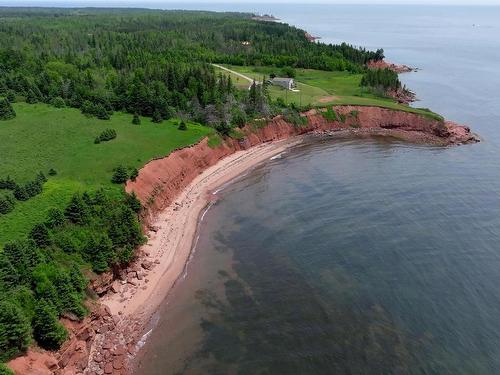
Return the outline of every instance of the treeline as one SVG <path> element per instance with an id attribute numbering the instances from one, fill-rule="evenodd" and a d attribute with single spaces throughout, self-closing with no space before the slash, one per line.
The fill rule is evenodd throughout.
<path id="1" fill-rule="evenodd" d="M 401 83 L 398 77 L 398 74 L 391 70 L 387 68 L 383 69 L 379 69 L 367 70 L 363 76 L 361 82 L 361 86 L 369 87 L 379 89 L 384 92 L 390 90 L 397 90 L 401 87 Z"/>
<path id="2" fill-rule="evenodd" d="M 141 206 L 135 195 L 127 195 L 121 200 L 109 198 L 102 190 L 92 194 L 86 193 L 74 195 L 65 210 L 52 209 L 48 212 L 47 219 L 33 228 L 28 238 L 7 244 L 0 253 L 0 361 L 6 361 L 21 352 L 25 351 L 33 339 L 42 347 L 48 349 L 58 349 L 67 337 L 66 329 L 59 323 L 59 317 L 83 318 L 86 313 L 84 302 L 87 280 L 81 269 L 89 268 L 96 273 L 107 271 L 113 266 L 128 262 L 132 257 L 134 249 L 143 242 L 143 238 L 137 216 Z"/>
<path id="3" fill-rule="evenodd" d="M 366 61 L 381 59 L 384 51 L 369 51 L 344 44 L 330 45 L 309 42 L 301 30 L 282 23 L 253 21 L 248 14 L 174 11 L 75 9 L 17 9 L 1 8 L 0 16 L 0 96 L 24 98 L 28 103 L 45 102 L 58 107 L 68 106 L 81 109 L 82 113 L 105 120 L 116 110 L 152 117 L 158 121 L 172 117 L 188 115 L 206 121 L 216 108 L 231 106 L 231 113 L 249 101 L 248 93 L 236 92 L 230 80 L 217 75 L 209 62 L 243 65 L 273 65 L 280 68 L 290 67 L 363 72 Z"/>

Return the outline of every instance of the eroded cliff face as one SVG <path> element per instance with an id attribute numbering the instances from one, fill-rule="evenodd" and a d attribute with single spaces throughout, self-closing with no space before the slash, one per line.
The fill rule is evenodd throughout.
<path id="1" fill-rule="evenodd" d="M 449 122 L 444 122 L 408 112 L 397 111 L 376 107 L 352 106 L 334 106 L 336 120 L 332 120 L 330 116 L 326 116 L 319 110 L 312 110 L 301 115 L 307 118 L 307 125 L 295 126 L 287 121 L 283 116 L 278 116 L 260 126 L 248 125 L 241 129 L 243 136 L 240 140 L 228 139 L 221 146 L 210 148 L 206 140 L 190 147 L 178 150 L 163 158 L 151 161 L 140 170 L 139 175 L 134 182 L 129 181 L 126 186 L 127 193 L 135 192 L 146 208 L 143 219 L 146 225 L 151 222 L 155 214 L 172 203 L 177 195 L 199 174 L 206 168 L 215 164 L 222 158 L 239 150 L 244 149 L 263 143 L 287 138 L 297 135 L 315 132 L 329 132 L 345 130 L 360 133 L 372 130 L 384 130 L 384 134 L 403 134 L 405 139 L 447 145 L 476 142 L 477 138 L 471 133 L 469 128 Z"/>

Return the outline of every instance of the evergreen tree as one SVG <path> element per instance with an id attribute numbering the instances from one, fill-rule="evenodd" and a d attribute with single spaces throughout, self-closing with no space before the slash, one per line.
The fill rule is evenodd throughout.
<path id="1" fill-rule="evenodd" d="M 8 120 L 12 119 L 16 117 L 16 114 L 9 100 L 0 98 L 0 120 Z"/>
<path id="2" fill-rule="evenodd" d="M 19 280 L 19 276 L 16 269 L 12 264 L 10 260 L 5 254 L 4 252 L 0 252 L 0 282 L 5 289 L 3 292 L 14 289 L 18 284 Z"/>
<path id="3" fill-rule="evenodd" d="M 39 345 L 44 348 L 50 350 L 58 350 L 62 344 L 66 339 L 68 335 L 66 330 L 58 320 L 56 309 L 50 305 L 45 299 L 39 300 L 35 309 L 35 314 L 33 318 L 33 324 L 34 336 Z"/>
<path id="4" fill-rule="evenodd" d="M 0 360 L 5 361 L 17 354 L 23 352 L 27 349 L 30 342 L 31 328 L 28 320 L 19 307 L 15 304 L 8 300 L 0 300 Z"/>
<path id="5" fill-rule="evenodd" d="M 123 165 L 122 167 L 121 165 L 116 168 L 115 167 L 114 173 L 112 178 L 112 182 L 116 184 L 121 184 L 126 182 L 128 178 L 128 175 L 127 170 Z"/>
<path id="6" fill-rule="evenodd" d="M 135 181 L 139 174 L 139 170 L 138 172 L 137 168 L 134 168 L 131 173 L 130 175 L 130 179 L 133 181 Z"/>
<path id="7" fill-rule="evenodd" d="M 66 219 L 64 214 L 60 209 L 56 208 L 51 208 L 48 212 L 48 216 L 46 221 L 45 224 L 48 228 L 54 228 L 62 225 L 65 223 Z"/>
<path id="8" fill-rule="evenodd" d="M 161 123 L 163 120 L 160 111 L 156 110 L 153 113 L 152 117 L 152 121 L 155 123 Z"/>
<path id="9" fill-rule="evenodd" d="M 137 197 L 134 191 L 130 194 L 127 194 L 126 197 L 126 202 L 129 207 L 135 212 L 137 213 L 141 210 L 142 206 L 140 201 Z"/>
<path id="10" fill-rule="evenodd" d="M 133 117 L 132 124 L 136 125 L 140 125 L 141 123 L 141 121 L 139 115 L 136 113 L 134 113 Z"/>
<path id="11" fill-rule="evenodd" d="M 38 98 L 33 90 L 29 90 L 27 95 L 26 98 L 26 102 L 29 104 L 34 104 L 38 102 L 39 101 Z"/>
<path id="12" fill-rule="evenodd" d="M 74 194 L 68 206 L 66 207 L 65 214 L 66 219 L 73 223 L 78 224 L 85 224 L 88 220 L 88 208 L 85 202 L 82 198 L 82 196 L 78 194 Z"/>
<path id="13" fill-rule="evenodd" d="M 67 105 L 66 104 L 64 100 L 64 99 L 58 96 L 58 97 L 53 98 L 51 101 L 51 103 L 54 107 L 59 108 L 63 108 Z"/>
<path id="14" fill-rule="evenodd" d="M 13 199 L 8 195 L 4 196 L 0 196 L 0 214 L 6 214 L 12 211 L 13 211 L 15 204 Z"/>
<path id="15" fill-rule="evenodd" d="M 14 91 L 13 90 L 9 90 L 7 94 L 6 98 L 10 103 L 14 103 L 16 100 L 16 95 Z"/>
<path id="16" fill-rule="evenodd" d="M 178 129 L 182 131 L 186 131 L 187 130 L 187 126 L 185 122 L 183 121 L 182 120 L 178 128 Z"/>
<path id="17" fill-rule="evenodd" d="M 43 224 L 38 224 L 34 226 L 30 233 L 29 237 L 33 240 L 38 247 L 43 248 L 44 248 L 50 245 L 50 237 L 49 232 L 46 225 L 42 223 Z"/>

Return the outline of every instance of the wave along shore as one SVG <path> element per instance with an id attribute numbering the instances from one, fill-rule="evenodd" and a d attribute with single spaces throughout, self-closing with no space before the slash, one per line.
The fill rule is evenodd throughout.
<path id="1" fill-rule="evenodd" d="M 137 251 L 137 257 L 127 269 L 108 274 L 93 282 L 94 289 L 102 297 L 93 309 L 93 313 L 81 323 L 65 322 L 70 329 L 71 338 L 56 355 L 32 352 L 9 363 L 18 374 L 31 373 L 36 368 L 39 374 L 51 374 L 57 372 L 63 374 L 129 374 L 129 360 L 136 354 L 145 329 L 151 318 L 176 282 L 183 275 L 190 256 L 200 216 L 207 204 L 215 198 L 214 191 L 249 169 L 299 143 L 302 139 L 298 135 L 311 133 L 364 135 L 375 134 L 395 137 L 414 142 L 442 145 L 451 145 L 477 142 L 478 138 L 467 127 L 417 114 L 375 107 L 353 106 L 334 106 L 334 116 L 324 110 L 312 110 L 301 115 L 305 118 L 305 125 L 293 125 L 281 116 L 259 124 L 248 125 L 241 129 L 242 135 L 239 140 L 229 139 L 215 147 L 209 147 L 207 139 L 190 147 L 178 150 L 163 158 L 151 161 L 142 168 L 136 180 L 127 182 L 126 192 L 135 192 L 145 208 L 141 218 L 149 241 Z"/>

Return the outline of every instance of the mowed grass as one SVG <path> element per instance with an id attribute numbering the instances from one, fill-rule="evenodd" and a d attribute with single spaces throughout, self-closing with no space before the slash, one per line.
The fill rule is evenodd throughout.
<path id="1" fill-rule="evenodd" d="M 274 99 L 280 97 L 287 103 L 294 103 L 300 106 L 311 105 L 320 107 L 330 105 L 354 105 L 375 106 L 415 113 L 423 115 L 431 118 L 442 120 L 442 117 L 426 109 L 420 108 L 416 108 L 397 103 L 394 99 L 385 97 L 375 94 L 360 86 L 362 75 L 345 72 L 332 72 L 307 69 L 296 69 L 296 75 L 295 79 L 299 92 L 295 92 L 287 90 L 274 86 L 270 87 L 269 92 Z M 268 67 L 237 66 L 227 65 L 228 68 L 259 81 L 273 73 L 279 76 L 280 72 L 280 68 Z"/>
<path id="2" fill-rule="evenodd" d="M 26 235 L 35 224 L 43 221 L 50 207 L 63 208 L 75 192 L 90 191 L 102 188 L 117 194 L 123 189 L 122 185 L 111 184 L 113 169 L 120 164 L 132 168 L 139 168 L 153 158 L 167 155 L 174 149 L 192 144 L 212 133 L 212 129 L 196 124 L 188 123 L 188 131 L 178 131 L 176 121 L 166 121 L 156 125 L 146 118 L 141 118 L 141 125 L 131 125 L 131 114 L 116 113 L 107 121 L 84 117 L 77 109 L 57 109 L 44 104 L 31 105 L 23 103 L 14 104 L 17 116 L 14 120 L 0 121 L 0 177 L 10 176 L 19 183 L 33 179 L 40 170 L 49 178 L 41 194 L 25 202 L 16 202 L 15 210 L 6 215 L 0 215 L 0 247 L 9 241 Z M 117 131 L 117 139 L 94 145 L 94 139 L 107 127 Z M 57 176 L 48 176 L 48 171 L 52 168 L 57 171 Z"/>

